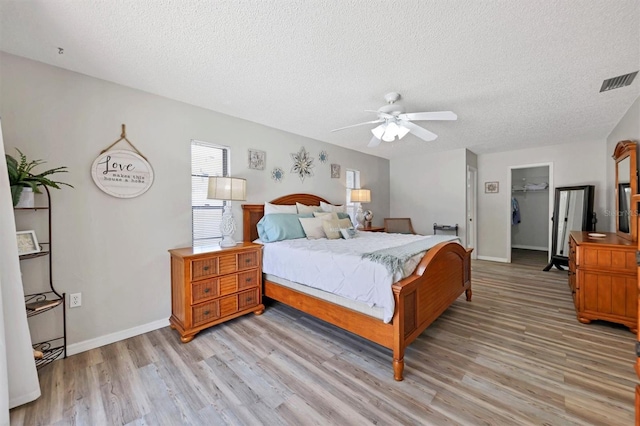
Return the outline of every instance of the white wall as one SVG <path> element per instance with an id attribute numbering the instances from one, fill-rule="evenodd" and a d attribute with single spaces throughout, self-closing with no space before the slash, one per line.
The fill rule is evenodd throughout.
<path id="1" fill-rule="evenodd" d="M 391 183 L 391 217 L 410 217 L 414 228 L 418 234 L 433 234 L 433 223 L 452 225 L 460 225 L 459 234 L 464 243 L 466 229 L 465 225 L 466 199 L 466 165 L 468 160 L 473 166 L 473 154 L 467 161 L 467 149 L 459 149 L 449 151 L 395 158 L 390 161 Z"/>
<path id="2" fill-rule="evenodd" d="M 504 152 L 478 155 L 479 185 L 481 189 L 487 181 L 500 181 L 500 192 L 496 194 L 485 194 L 483 188 L 478 193 L 478 256 L 506 261 L 510 247 L 508 236 L 510 224 L 510 201 L 511 193 L 507 185 L 510 166 L 522 166 L 549 162 L 553 164 L 553 181 L 554 187 L 595 184 L 595 198 L 594 205 L 598 219 L 597 230 L 609 231 L 604 216 L 609 192 L 613 190 L 613 185 L 607 185 L 607 161 L 611 160 L 606 151 L 607 147 L 604 141 L 587 141 L 579 143 L 565 144 Z"/>
<path id="3" fill-rule="evenodd" d="M 640 142 L 640 97 L 638 97 L 607 138 L 607 151 L 609 159 L 613 153 L 618 142 L 626 140 L 631 140 L 636 142 Z M 608 187 L 615 188 L 615 161 L 607 161 L 607 181 Z M 607 210 L 611 212 L 615 211 L 615 194 L 613 190 L 607 200 Z M 615 214 L 607 216 L 609 230 L 615 230 Z M 640 154 L 637 159 L 640 168 Z"/>
<path id="4" fill-rule="evenodd" d="M 512 247 L 548 251 L 550 218 L 549 210 L 549 187 L 543 190 L 523 191 L 512 191 L 512 197 L 518 200 L 521 222 L 511 226 L 511 239 Z M 549 168 L 545 166 L 517 169 L 512 169 L 512 187 L 521 188 L 528 183 L 549 183 Z"/>
<path id="5" fill-rule="evenodd" d="M 54 283 L 59 290 L 69 293 L 82 292 L 82 307 L 68 310 L 68 342 L 74 351 L 105 343 L 112 338 L 143 331 L 146 325 L 165 324 L 170 314 L 170 274 L 168 249 L 191 245 L 190 174 L 190 143 L 192 139 L 231 146 L 231 175 L 246 178 L 248 187 L 247 203 L 260 203 L 288 193 L 304 192 L 317 194 L 337 204 L 345 200 L 344 169 L 351 168 L 361 170 L 361 185 L 372 190 L 372 202 L 366 206 L 375 212 L 374 224 L 380 225 L 389 212 L 389 161 L 260 125 L 15 56 L 3 53 L 0 57 L 0 113 L 3 119 L 5 150 L 12 154 L 18 146 L 28 157 L 46 159 L 48 167 L 66 165 L 71 172 L 59 178 L 73 185 L 76 189 L 53 190 Z M 89 167 L 100 152 L 119 137 L 121 123 L 127 124 L 127 136 L 148 159 L 154 169 L 155 182 L 149 191 L 136 199 L 118 199 L 105 194 L 93 184 Z M 302 182 L 289 172 L 291 165 L 290 154 L 304 147 L 316 156 L 323 149 L 330 155 L 327 165 L 316 162 L 315 176 Z M 248 170 L 246 157 L 248 147 L 267 151 L 267 171 Z M 284 182 L 276 183 L 270 179 L 270 172 L 276 165 L 286 170 Z M 330 162 L 342 166 L 342 179 L 330 179 Z M 241 203 L 236 202 L 233 209 L 237 220 L 241 221 Z M 235 237 L 241 239 L 241 229 Z"/>

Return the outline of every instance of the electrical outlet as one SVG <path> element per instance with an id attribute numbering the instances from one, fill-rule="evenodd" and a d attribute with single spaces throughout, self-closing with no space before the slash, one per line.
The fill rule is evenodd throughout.
<path id="1" fill-rule="evenodd" d="M 75 294 L 70 294 L 69 305 L 70 308 L 80 307 L 82 302 L 81 293 L 73 293 Z"/>

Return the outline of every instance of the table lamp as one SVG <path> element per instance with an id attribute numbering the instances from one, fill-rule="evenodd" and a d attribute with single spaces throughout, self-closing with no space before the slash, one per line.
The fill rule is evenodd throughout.
<path id="1" fill-rule="evenodd" d="M 226 201 L 242 201 L 246 200 L 246 179 L 227 177 L 209 177 L 207 199 L 214 199 Z M 236 229 L 236 225 L 231 210 L 231 202 L 225 202 L 220 228 L 220 231 L 223 237 L 219 247 L 231 247 L 237 245 L 232 237 Z"/>
<path id="2" fill-rule="evenodd" d="M 362 207 L 362 203 L 370 203 L 371 201 L 370 190 L 366 189 L 351 189 L 351 202 L 357 202 L 359 203 L 355 218 L 357 223 L 356 229 L 364 229 L 364 213 Z"/>

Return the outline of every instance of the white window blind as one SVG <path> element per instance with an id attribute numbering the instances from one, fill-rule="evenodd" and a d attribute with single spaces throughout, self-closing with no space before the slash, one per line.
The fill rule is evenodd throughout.
<path id="1" fill-rule="evenodd" d="M 191 147 L 192 181 L 192 234 L 193 246 L 211 245 L 221 239 L 220 224 L 225 201 L 207 199 L 208 176 L 229 176 L 229 148 L 192 140 Z"/>
<path id="2" fill-rule="evenodd" d="M 352 223 L 355 223 L 355 216 L 357 209 L 357 203 L 351 202 L 351 189 L 360 189 L 360 172 L 357 170 L 346 170 L 346 211 L 349 215 L 351 219 Z"/>

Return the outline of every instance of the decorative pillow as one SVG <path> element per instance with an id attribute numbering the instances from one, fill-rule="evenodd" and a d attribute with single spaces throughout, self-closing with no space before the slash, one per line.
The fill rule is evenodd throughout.
<path id="1" fill-rule="evenodd" d="M 342 236 L 341 232 L 341 228 L 346 228 L 351 227 L 351 222 L 347 219 L 338 219 L 336 220 L 324 220 L 322 224 L 325 233 L 328 239 L 338 239 Z"/>
<path id="2" fill-rule="evenodd" d="M 343 205 L 336 206 L 321 201 L 320 206 L 324 212 L 346 212 L 346 207 Z"/>
<path id="3" fill-rule="evenodd" d="M 298 215 L 290 214 L 277 213 L 265 215 L 258 223 L 257 228 L 258 234 L 261 241 L 267 243 L 284 240 L 301 238 L 305 238 L 305 233 L 300 223 L 299 218 L 311 218 L 311 214 Z"/>
<path id="4" fill-rule="evenodd" d="M 357 231 L 352 227 L 348 228 L 341 228 L 340 231 L 344 239 L 349 239 L 353 238 L 357 236 Z"/>
<path id="5" fill-rule="evenodd" d="M 344 212 L 337 212 L 337 215 L 338 219 L 350 219 L 350 217 L 348 213 Z"/>
<path id="6" fill-rule="evenodd" d="M 326 235 L 323 229 L 323 224 L 324 220 L 320 217 L 315 217 L 313 218 L 300 218 L 298 219 L 308 239 L 316 239 L 325 238 Z"/>
<path id="7" fill-rule="evenodd" d="M 264 215 L 279 213 L 296 214 L 298 213 L 297 209 L 295 205 L 278 205 L 265 202 L 264 211 Z"/>
<path id="8" fill-rule="evenodd" d="M 319 206 L 308 206 L 300 203 L 296 203 L 297 211 L 298 214 L 314 213 L 315 212 L 322 211 L 321 207 Z"/>
<path id="9" fill-rule="evenodd" d="M 321 217 L 324 220 L 338 220 L 339 218 L 336 213 L 332 212 L 313 212 L 313 216 L 319 218 Z"/>

